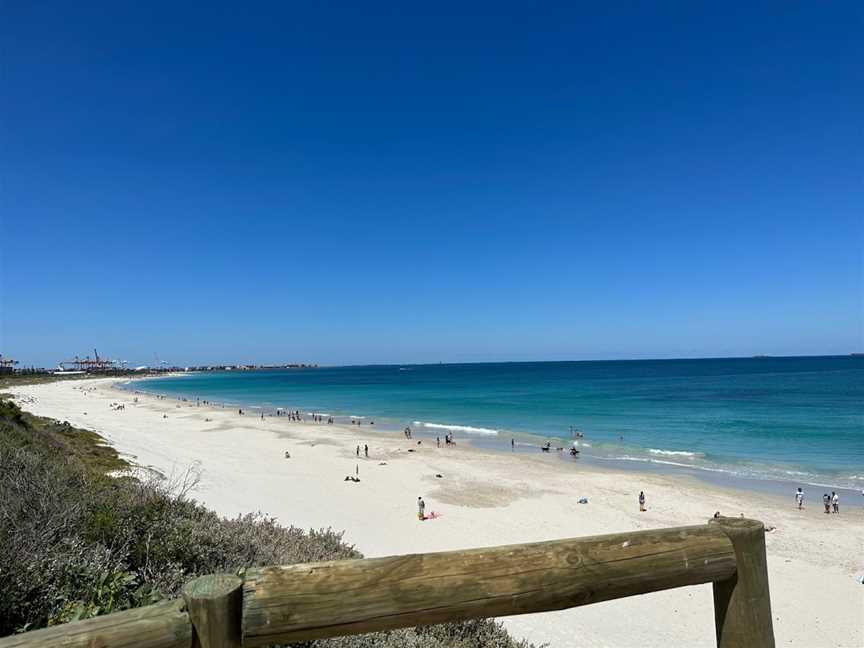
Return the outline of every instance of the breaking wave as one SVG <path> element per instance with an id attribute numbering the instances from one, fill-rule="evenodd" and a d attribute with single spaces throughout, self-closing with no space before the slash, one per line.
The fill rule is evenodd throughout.
<path id="1" fill-rule="evenodd" d="M 417 421 L 412 422 L 416 426 L 420 426 L 428 428 L 464 432 L 469 434 L 498 435 L 498 430 L 488 428 L 476 427 L 461 425 L 454 425 Z"/>
<path id="2" fill-rule="evenodd" d="M 695 458 L 704 457 L 703 453 L 684 451 L 677 451 L 665 450 L 653 448 L 649 448 L 648 452 L 655 455 L 670 456 L 686 457 Z"/>

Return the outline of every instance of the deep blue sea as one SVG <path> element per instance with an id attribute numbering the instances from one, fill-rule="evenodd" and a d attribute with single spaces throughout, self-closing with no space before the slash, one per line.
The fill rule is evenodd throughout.
<path id="1" fill-rule="evenodd" d="M 578 442 L 583 458 L 689 468 L 741 476 L 864 489 L 864 356 L 634 361 L 610 361 L 358 366 L 287 370 L 233 371 L 200 373 L 135 382 L 134 389 L 268 409 L 279 407 L 375 421 L 378 428 L 412 426 L 416 431 L 434 436 L 451 430 L 457 439 L 471 438 L 481 445 L 507 445 L 514 436 L 522 449 L 547 441 L 566 447 L 573 443 L 572 426 L 585 434 Z"/>

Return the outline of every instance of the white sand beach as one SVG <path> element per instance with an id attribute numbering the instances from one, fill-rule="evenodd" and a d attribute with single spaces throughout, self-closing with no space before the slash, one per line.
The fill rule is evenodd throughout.
<path id="1" fill-rule="evenodd" d="M 777 529 L 766 535 L 775 634 L 778 646 L 815 647 L 864 647 L 864 586 L 855 580 L 864 570 L 864 501 L 841 501 L 841 515 L 823 515 L 819 492 L 810 488 L 805 511 L 797 511 L 791 491 L 788 499 L 710 486 L 689 478 L 600 470 L 545 454 L 498 453 L 469 447 L 457 434 L 457 446 L 436 448 L 434 443 L 410 441 L 397 433 L 376 432 L 373 427 L 289 422 L 285 417 L 238 416 L 237 411 L 148 396 L 116 389 L 114 379 L 59 382 L 10 388 L 23 409 L 97 431 L 133 462 L 177 477 L 194 465 L 202 477 L 194 497 L 226 517 L 258 510 L 301 528 L 336 528 L 367 557 L 495 545 L 703 523 L 715 512 L 756 518 Z M 712 587 L 703 585 L 550 613 L 502 619 L 512 635 L 552 646 L 714 646 Z M 424 496 L 427 511 L 441 516 L 421 522 L 416 517 L 416 497 Z M 640 489 L 646 492 L 648 511 L 640 514 L 636 500 Z M 360 483 L 343 481 L 359 467 Z M 362 457 L 362 445 L 369 444 L 369 459 Z M 125 404 L 123 411 L 110 408 L 112 402 Z M 577 504 L 580 496 L 588 497 L 589 504 Z M 354 454 L 359 443 L 361 459 Z"/>

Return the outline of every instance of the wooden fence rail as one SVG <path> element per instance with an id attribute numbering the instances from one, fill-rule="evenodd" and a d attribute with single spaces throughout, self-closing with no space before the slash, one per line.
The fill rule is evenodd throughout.
<path id="1" fill-rule="evenodd" d="M 253 647 L 445 622 L 556 610 L 695 584 L 713 583 L 717 646 L 721 648 L 773 648 L 774 643 L 762 522 L 737 518 L 720 518 L 703 525 L 458 551 L 249 569 L 243 577 L 225 574 L 198 577 L 183 589 L 183 599 L 0 639 L 0 648 L 70 647 L 207 648 Z"/>

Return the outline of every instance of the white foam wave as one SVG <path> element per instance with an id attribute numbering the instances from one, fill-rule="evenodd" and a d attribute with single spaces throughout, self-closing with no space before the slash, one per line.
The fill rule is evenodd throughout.
<path id="1" fill-rule="evenodd" d="M 414 425 L 429 428 L 463 432 L 471 434 L 498 435 L 498 430 L 486 428 L 458 425 L 443 424 L 418 421 L 414 421 Z"/>
<path id="2" fill-rule="evenodd" d="M 703 456 L 702 453 L 683 451 L 675 451 L 658 449 L 652 448 L 648 450 L 651 454 L 667 456 L 681 456 L 692 457 L 694 458 Z"/>
<path id="3" fill-rule="evenodd" d="M 785 470 L 776 472 L 748 469 L 744 467 L 737 468 L 730 466 L 710 466 L 658 458 L 633 456 L 629 455 L 615 455 L 611 456 L 594 456 L 593 458 L 602 461 L 624 461 L 660 465 L 664 465 L 724 474 L 751 479 L 772 481 L 793 479 L 796 474 L 800 474 L 802 478 L 798 483 L 808 486 L 823 488 L 837 488 L 853 490 L 857 490 L 860 486 L 843 482 L 833 482 L 815 481 L 816 475 L 812 473 Z M 856 475 L 849 476 L 854 479 Z"/>
<path id="4" fill-rule="evenodd" d="M 683 463 L 670 460 L 657 459 L 645 457 L 638 457 L 623 455 L 625 456 L 599 457 L 595 458 L 603 460 L 627 461 L 675 466 L 687 468 L 698 468 L 705 471 L 712 472 L 720 472 L 738 474 L 733 471 L 705 466 L 701 466 L 688 463 Z"/>

